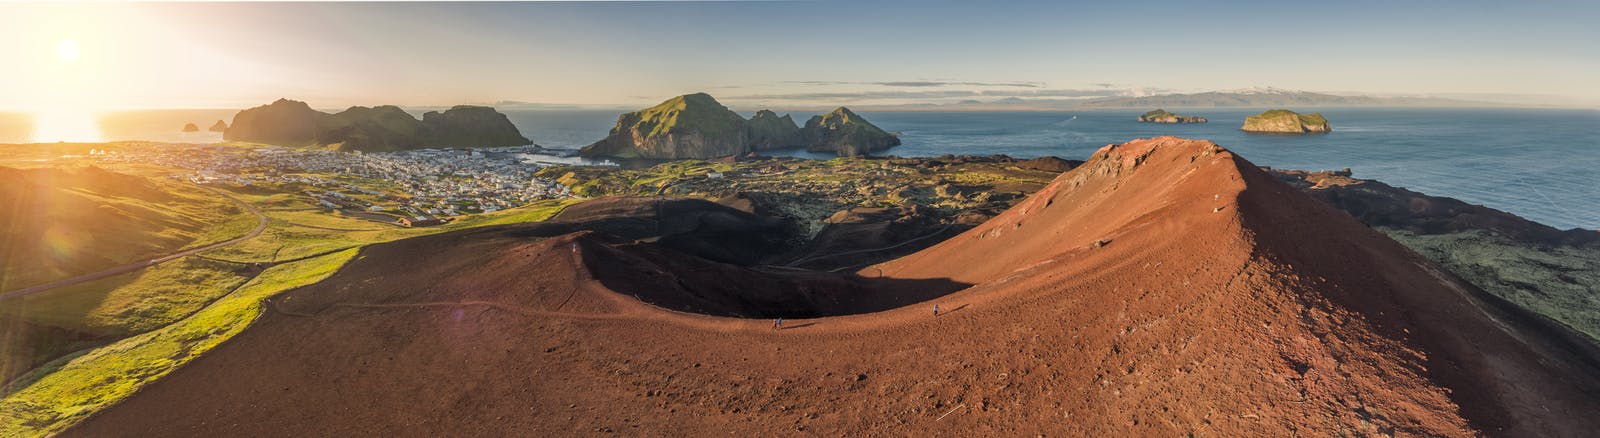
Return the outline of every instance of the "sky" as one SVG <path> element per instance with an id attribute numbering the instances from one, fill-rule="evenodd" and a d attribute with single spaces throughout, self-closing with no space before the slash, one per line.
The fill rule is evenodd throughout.
<path id="1" fill-rule="evenodd" d="M 0 109 L 243 108 L 287 96 L 323 108 L 384 104 L 422 106 L 513 101 L 543 104 L 633 107 L 703 90 L 730 104 L 783 106 L 940 103 L 1007 98 L 1056 99 L 1273 87 L 1352 94 L 1530 99 L 1592 107 L 1600 100 L 1600 2 L 1340 1 L 1286 7 L 1283 2 L 1182 2 L 844 2 L 822 1 L 716 2 L 461 3 L 0 4 Z"/>

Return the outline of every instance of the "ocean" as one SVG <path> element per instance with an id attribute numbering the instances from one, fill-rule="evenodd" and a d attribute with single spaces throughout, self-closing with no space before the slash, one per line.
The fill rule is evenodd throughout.
<path id="1" fill-rule="evenodd" d="M 1031 112 L 859 112 L 885 130 L 900 132 L 903 144 L 886 153 L 903 156 L 935 156 L 947 154 L 1002 154 L 1024 158 L 1048 156 L 1082 160 L 1099 147 L 1136 138 L 1170 135 L 1213 140 L 1261 166 L 1314 170 L 1351 168 L 1357 178 L 1372 179 L 1436 196 L 1447 196 L 1499 209 L 1559 228 L 1600 228 L 1600 110 L 1513 109 L 1309 108 L 1294 108 L 1302 112 L 1321 111 L 1335 128 L 1331 134 L 1298 136 L 1244 133 L 1238 129 L 1245 117 L 1261 109 L 1203 109 L 1176 111 L 1208 118 L 1210 123 L 1179 125 L 1137 123 L 1138 110 Z M 107 114 L 100 118 L 103 139 L 191 142 L 220 141 L 218 133 L 179 133 L 182 123 L 194 122 L 203 130 L 218 118 L 230 121 L 233 110 L 151 110 Z M 505 110 L 509 118 L 535 143 L 549 147 L 577 148 L 606 136 L 620 110 Z M 0 115 L 0 143 L 27 141 L 14 116 Z M 799 123 L 810 117 L 810 112 L 792 112 Z M 793 151 L 792 156 L 825 158 L 814 154 Z"/>

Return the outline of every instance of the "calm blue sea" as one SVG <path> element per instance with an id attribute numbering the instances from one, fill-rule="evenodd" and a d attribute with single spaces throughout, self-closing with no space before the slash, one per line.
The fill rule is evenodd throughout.
<path id="1" fill-rule="evenodd" d="M 1559 228 L 1600 228 L 1600 110 L 1333 108 L 1295 108 L 1299 111 L 1321 111 L 1335 127 L 1332 134 L 1300 136 L 1250 134 L 1237 130 L 1245 118 L 1260 109 L 1204 109 L 1179 112 L 1207 117 L 1211 123 L 1186 125 L 1138 124 L 1134 118 L 1142 111 L 986 112 L 861 112 L 863 116 L 888 131 L 900 131 L 903 144 L 887 153 L 903 156 L 934 156 L 946 154 L 1004 154 L 1016 157 L 1056 156 L 1082 160 L 1101 146 L 1137 138 L 1170 135 L 1209 139 L 1237 152 L 1258 165 L 1309 170 L 1351 168 L 1357 177 L 1374 179 L 1436 196 L 1447 196 L 1504 210 Z M 528 138 L 546 147 L 580 147 L 604 137 L 617 118 L 618 110 L 507 110 L 507 114 Z M 210 133 L 180 134 L 176 129 L 189 120 L 204 128 L 218 118 L 231 120 L 231 111 L 189 110 L 118 115 L 113 124 L 102 118 L 106 140 L 217 141 L 221 137 Z M 0 132 L 0 142 L 23 141 Z M 792 112 L 802 122 L 810 112 Z"/>
<path id="2" fill-rule="evenodd" d="M 1600 229 L 1600 110 L 1330 108 L 1296 108 L 1302 112 L 1319 111 L 1329 118 L 1335 132 L 1323 135 L 1296 136 L 1252 134 L 1238 130 L 1246 116 L 1259 113 L 1259 109 L 1209 109 L 1180 112 L 1208 117 L 1210 123 L 1182 125 L 1136 123 L 1137 111 L 1001 112 L 865 112 L 861 114 L 886 130 L 901 132 L 903 144 L 886 153 L 903 156 L 934 156 L 946 154 L 1004 154 L 1016 157 L 1055 156 L 1081 160 L 1102 146 L 1138 138 L 1169 135 L 1208 139 L 1234 150 L 1257 165 L 1309 170 L 1351 168 L 1357 177 L 1375 179 L 1435 196 L 1447 196 L 1507 211 L 1559 228 Z M 532 140 L 544 146 L 580 147 L 603 137 L 615 121 L 616 111 L 514 111 L 507 113 Z M 803 121 L 811 114 L 795 111 L 795 119 Z"/>

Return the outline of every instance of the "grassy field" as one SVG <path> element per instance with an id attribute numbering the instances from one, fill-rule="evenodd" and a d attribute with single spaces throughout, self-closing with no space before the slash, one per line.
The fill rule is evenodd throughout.
<path id="1" fill-rule="evenodd" d="M 407 228 L 338 216 L 318 209 L 295 187 L 211 187 L 262 210 L 270 220 L 262 235 L 232 245 L 134 272 L 6 300 L 0 307 L 0 381 L 11 381 L 0 392 L 0 437 L 51 435 L 97 409 L 122 398 L 244 329 L 259 313 L 262 298 L 316 281 L 334 272 L 366 245 L 471 227 L 546 220 L 577 200 L 552 200 L 489 214 L 464 217 L 438 227 Z M 2 198 L 32 200 L 28 208 L 0 214 L 10 229 L 43 228 L 35 233 L 51 236 L 50 227 L 81 227 L 83 232 L 65 233 L 75 238 L 28 246 L 22 237 L 6 237 L 5 283 L 41 283 L 237 237 L 256 227 L 257 219 L 217 192 L 162 177 L 170 170 L 144 165 L 116 165 L 103 168 L 82 167 L 85 159 L 56 160 L 56 167 L 32 161 L 21 169 L 0 168 Z M 36 149 L 0 148 L 0 166 L 12 165 L 28 154 L 82 153 L 95 146 L 113 148 L 117 145 L 53 145 Z M 47 251 L 58 248 L 78 251 L 66 260 Z M 80 218 L 52 216 L 63 208 L 74 214 L 101 213 Z M 103 255 L 93 260 L 82 255 L 87 248 Z"/>
<path id="2" fill-rule="evenodd" d="M 182 248 L 235 238 L 254 226 L 254 218 L 231 201 L 216 194 L 188 184 L 91 167 L 39 168 L 25 169 L 0 167 L 0 199 L 6 200 L 5 208 L 0 209 L 0 246 L 5 252 L 0 270 L 0 291 L 9 291 L 160 256 Z"/>
<path id="3" fill-rule="evenodd" d="M 1523 307 L 1549 317 L 1600 342 L 1600 296 L 1591 286 L 1600 283 L 1600 247 L 1577 247 L 1571 246 L 1531 247 L 1494 234 L 1480 231 L 1431 235 L 1421 235 L 1390 228 L 1378 228 L 1384 233 L 1483 289 Z"/>
<path id="4" fill-rule="evenodd" d="M 142 385 L 165 374 L 243 329 L 259 312 L 262 298 L 317 281 L 338 269 L 364 245 L 465 228 L 546 220 L 578 200 L 553 200 L 495 213 L 464 218 L 443 226 L 428 228 L 381 227 L 371 231 L 351 232 L 309 228 L 272 220 L 267 233 L 237 245 L 203 254 L 222 259 L 232 256 L 264 263 L 278 263 L 245 282 L 241 276 L 224 274 L 239 264 L 192 258 L 147 270 L 134 279 L 108 279 L 31 297 L 35 302 L 20 311 L 32 320 L 94 329 L 123 330 L 133 334 L 141 328 L 149 330 L 105 346 L 83 350 L 50 362 L 14 380 L 0 399 L 0 436 L 38 436 L 53 433 L 96 410 L 126 396 Z M 327 216 L 319 218 L 293 210 L 296 221 L 315 221 L 316 226 L 350 226 L 353 220 Z M 271 195 L 259 195 L 251 199 L 271 204 L 279 199 Z M 91 321 L 118 321 L 102 327 Z M 276 220 L 278 212 L 268 212 Z"/>
<path id="5" fill-rule="evenodd" d="M 0 401 L 0 436 L 43 436 L 55 433 L 93 412 L 131 394 L 144 384 L 170 372 L 241 331 L 260 314 L 263 300 L 277 293 L 316 282 L 332 274 L 359 252 L 353 248 L 328 255 L 272 267 L 241 287 L 179 322 L 99 348 L 84 351 L 53 361 L 13 381 Z"/>
<path id="6" fill-rule="evenodd" d="M 250 274 L 244 266 L 189 257 L 142 270 L 89 282 L 67 286 L 39 294 L 7 300 L 0 309 L 0 318 L 17 318 L 36 324 L 69 329 L 98 336 L 123 335 L 145 331 L 172 323 L 194 312 L 206 303 L 231 290 L 248 279 Z"/>

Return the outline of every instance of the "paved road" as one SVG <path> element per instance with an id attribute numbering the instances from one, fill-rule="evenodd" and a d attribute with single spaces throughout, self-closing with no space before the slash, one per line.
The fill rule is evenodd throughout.
<path id="1" fill-rule="evenodd" d="M 8 292 L 0 293 L 0 300 L 26 296 L 57 288 L 100 279 L 136 271 L 152 266 L 215 249 L 235 244 L 255 237 L 262 233 L 268 224 L 268 218 L 256 207 L 223 192 L 209 188 L 202 188 L 227 198 L 257 217 L 258 223 L 254 229 L 243 236 L 226 241 L 182 251 L 157 258 L 118 266 L 97 272 Z"/>

